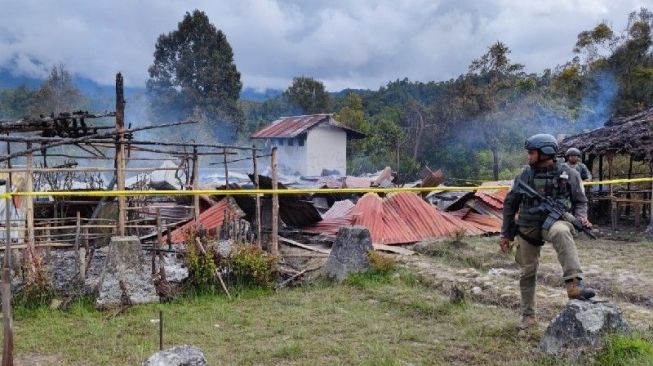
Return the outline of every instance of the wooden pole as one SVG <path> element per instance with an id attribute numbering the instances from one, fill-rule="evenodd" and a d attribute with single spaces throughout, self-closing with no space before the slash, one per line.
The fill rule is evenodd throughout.
<path id="1" fill-rule="evenodd" d="M 256 206 L 256 225 L 257 235 L 256 244 L 259 249 L 262 248 L 262 238 L 261 215 L 261 201 L 260 196 L 258 193 L 255 198 Z M 253 171 L 255 186 L 256 190 L 260 189 L 259 178 L 257 168 L 257 162 L 256 151 L 254 148 L 252 151 L 253 167 Z"/>
<path id="2" fill-rule="evenodd" d="M 198 154 L 197 147 L 193 147 L 192 168 L 191 175 L 191 179 L 192 189 L 195 190 L 199 189 L 198 178 L 199 162 L 199 158 Z M 198 195 L 194 195 L 193 198 L 194 214 L 194 218 L 197 223 L 199 223 L 200 210 L 199 197 Z"/>
<path id="3" fill-rule="evenodd" d="M 632 177 L 633 163 L 633 156 L 629 154 L 629 166 L 627 179 L 628 177 L 629 181 Z M 626 197 L 629 201 L 631 198 L 631 192 L 630 194 L 631 185 L 630 180 L 627 184 L 627 192 Z M 630 217 L 631 211 L 631 203 L 628 203 L 626 207 L 626 211 L 625 213 L 626 217 Z"/>
<path id="4" fill-rule="evenodd" d="M 2 295 L 1 293 L 2 301 L 3 325 L 3 333 L 4 337 L 3 344 L 2 366 L 13 366 L 13 328 L 12 321 L 11 296 L 10 269 L 6 266 L 2 272 Z M 6 257 L 9 252 L 5 252 Z"/>
<path id="5" fill-rule="evenodd" d="M 116 178 L 117 190 L 124 191 L 125 187 L 125 175 L 124 134 L 124 113 L 125 103 L 123 91 L 123 78 L 120 72 L 116 76 L 116 129 L 118 132 L 118 137 L 115 150 L 116 168 Z M 118 198 L 119 213 L 118 214 L 118 236 L 126 236 L 125 228 L 126 214 L 125 210 L 126 206 L 126 197 L 122 196 Z"/>
<path id="6" fill-rule="evenodd" d="M 229 184 L 228 171 L 227 154 L 227 150 L 225 147 L 223 150 L 224 155 L 223 156 L 224 167 L 225 177 L 225 185 L 228 189 Z"/>
<path id="7" fill-rule="evenodd" d="M 598 166 L 599 172 L 599 180 L 602 181 L 603 181 L 604 176 L 603 171 L 603 155 L 600 155 L 599 158 L 599 168 Z M 602 192 L 603 190 L 603 186 L 601 183 L 599 186 L 599 192 Z"/>
<path id="8" fill-rule="evenodd" d="M 650 200 L 649 213 L 649 221 L 650 221 L 646 231 L 648 234 L 649 238 L 653 239 L 653 181 L 651 184 Z M 649 164 L 651 178 L 653 178 L 653 162 L 652 160 Z"/>
<path id="9" fill-rule="evenodd" d="M 81 233 L 81 218 L 80 213 L 78 210 L 76 213 L 76 233 L 74 242 L 75 258 L 77 269 L 78 269 L 80 274 L 80 278 L 83 278 L 82 267 L 82 261 L 80 257 L 79 245 Z"/>
<path id="10" fill-rule="evenodd" d="M 34 235 L 34 210 L 33 197 L 29 196 L 25 197 L 26 207 L 27 244 L 25 252 L 25 263 L 27 264 L 27 268 L 31 269 L 33 265 L 34 247 L 35 236 Z M 27 167 L 26 176 L 26 191 L 30 194 L 33 190 L 33 155 L 30 151 L 26 156 L 26 163 Z M 26 146 L 28 150 L 32 148 L 32 144 L 27 142 Z"/>
<path id="11" fill-rule="evenodd" d="M 279 205 L 278 194 L 274 193 L 272 196 L 272 216 L 271 220 L 272 230 L 271 246 L 270 246 L 269 250 L 271 254 L 277 256 L 278 254 L 278 223 Z M 272 180 L 272 190 L 278 190 L 277 163 L 277 147 L 273 147 L 272 150 L 271 160 Z"/>
<path id="12" fill-rule="evenodd" d="M 614 232 L 616 230 L 618 218 L 617 214 L 616 209 L 615 199 L 613 195 L 613 186 L 611 183 L 608 187 L 610 208 L 611 227 Z M 613 171 L 612 166 L 613 166 L 614 152 L 607 152 L 606 156 L 608 167 L 608 179 L 611 180 Z"/>
<path id="13" fill-rule="evenodd" d="M 164 261 L 162 248 L 163 248 L 162 224 L 161 219 L 160 208 L 157 208 L 156 213 L 157 236 L 156 247 L 158 255 L 159 265 L 159 270 L 162 280 L 165 280 Z"/>
<path id="14" fill-rule="evenodd" d="M 11 258 L 12 254 L 11 249 L 11 206 L 12 200 L 7 197 L 5 201 L 6 227 L 6 239 L 4 261 L 4 265 L 2 273 L 1 295 L 2 301 L 3 325 L 3 347 L 2 366 L 13 366 L 13 336 L 11 306 Z M 9 172 L 8 179 L 5 183 L 6 193 L 11 192 L 11 174 Z M 7 154 L 11 155 L 10 143 L 7 141 Z M 7 162 L 8 169 L 11 169 L 11 158 Z"/>

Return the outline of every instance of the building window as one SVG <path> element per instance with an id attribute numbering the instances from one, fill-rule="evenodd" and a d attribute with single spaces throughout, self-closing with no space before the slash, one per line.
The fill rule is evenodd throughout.
<path id="1" fill-rule="evenodd" d="M 280 139 L 276 140 L 278 141 L 278 146 L 283 146 L 284 144 L 284 139 Z"/>
<path id="2" fill-rule="evenodd" d="M 294 144 L 294 140 L 295 139 L 291 138 L 289 139 L 288 140 L 288 146 L 293 146 Z"/>
<path id="3" fill-rule="evenodd" d="M 305 137 L 299 137 L 298 140 L 298 146 L 304 146 L 305 141 Z"/>

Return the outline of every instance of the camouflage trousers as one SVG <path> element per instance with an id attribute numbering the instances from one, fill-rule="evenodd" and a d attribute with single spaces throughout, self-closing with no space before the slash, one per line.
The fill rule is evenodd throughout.
<path id="1" fill-rule="evenodd" d="M 577 233 L 572 224 L 565 221 L 556 221 L 549 230 L 541 230 L 541 236 L 544 241 L 552 243 L 563 271 L 563 277 L 564 281 L 576 278 L 582 278 L 582 273 L 574 239 Z M 521 311 L 522 315 L 533 315 L 535 312 L 535 293 L 540 253 L 542 246 L 533 245 L 518 235 L 516 239 L 517 245 L 515 259 L 521 268 L 520 280 L 519 281 L 521 296 Z M 527 228 L 521 227 L 520 230 L 528 237 L 536 237 L 540 228 Z"/>

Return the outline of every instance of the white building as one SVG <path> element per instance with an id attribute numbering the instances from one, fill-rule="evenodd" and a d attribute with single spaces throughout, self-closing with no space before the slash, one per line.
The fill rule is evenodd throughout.
<path id="1" fill-rule="evenodd" d="M 331 174 L 346 175 L 346 164 L 347 160 L 346 151 L 348 139 L 359 139 L 365 137 L 363 134 L 347 127 L 335 120 L 331 114 L 317 114 L 311 115 L 283 117 L 275 121 L 270 125 L 258 131 L 251 136 L 252 139 L 265 139 L 270 147 L 276 146 L 279 167 L 284 171 L 291 174 L 298 174 L 304 176 L 321 176 L 324 170 L 332 172 Z"/>

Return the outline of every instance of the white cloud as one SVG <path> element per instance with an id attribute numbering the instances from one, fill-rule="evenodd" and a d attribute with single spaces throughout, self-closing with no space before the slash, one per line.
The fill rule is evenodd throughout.
<path id="1" fill-rule="evenodd" d="M 237 2 L 204 0 L 188 5 L 185 1 L 119 0 L 108 2 L 70 1 L 0 0 L 0 65 L 12 65 L 16 72 L 40 76 L 51 64 L 64 63 L 71 71 L 104 84 L 112 84 L 116 71 L 123 71 L 127 85 L 143 85 L 153 56 L 154 45 L 159 34 L 174 30 L 185 12 L 197 8 L 205 11 L 216 26 L 224 31 L 234 50 L 236 63 L 242 75 L 245 86 L 257 88 L 285 88 L 296 75 L 308 75 L 323 80 L 331 91 L 351 87 L 377 88 L 389 81 L 406 77 L 416 80 L 444 80 L 465 72 L 471 60 L 481 55 L 492 42 L 500 39 L 511 48 L 513 60 L 525 64 L 528 71 L 539 71 L 565 62 L 572 57 L 571 49 L 579 32 L 607 19 L 618 31 L 624 27 L 628 13 L 645 5 L 643 0 L 578 0 L 520 1 L 516 0 L 454 1 L 413 0 L 407 1 L 341 0 L 329 2 L 317 1 L 246 0 Z"/>

